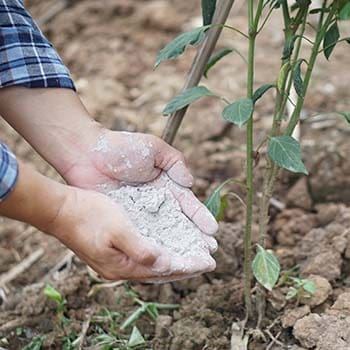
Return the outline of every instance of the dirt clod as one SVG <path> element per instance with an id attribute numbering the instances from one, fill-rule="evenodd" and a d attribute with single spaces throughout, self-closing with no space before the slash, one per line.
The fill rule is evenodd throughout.
<path id="1" fill-rule="evenodd" d="M 301 319 L 296 322 L 293 331 L 294 336 L 300 341 L 301 345 L 307 348 L 312 348 L 316 347 L 317 350 L 348 350 L 350 342 L 350 317 L 340 317 L 325 315 L 319 315 L 313 313 Z"/>
<path id="2" fill-rule="evenodd" d="M 307 305 L 305 305 L 294 309 L 290 309 L 286 310 L 281 320 L 282 321 L 282 325 L 284 328 L 293 327 L 296 322 L 296 321 L 309 314 L 310 312 L 310 307 Z"/>

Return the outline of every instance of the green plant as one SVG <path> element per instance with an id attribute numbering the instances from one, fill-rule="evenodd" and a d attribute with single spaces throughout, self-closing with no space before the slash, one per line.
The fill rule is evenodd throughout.
<path id="1" fill-rule="evenodd" d="M 112 335 L 104 333 L 96 337 L 96 344 L 98 347 L 98 349 L 105 350 L 110 350 L 114 349 L 117 350 L 135 350 L 145 346 L 146 342 L 144 338 L 136 326 L 134 326 L 130 335 L 128 339 L 122 339 L 116 335 Z"/>
<path id="2" fill-rule="evenodd" d="M 311 9 L 311 0 L 295 0 L 291 7 L 286 0 L 246 0 L 248 17 L 246 33 L 234 27 L 221 23 L 211 24 L 217 4 L 212 0 L 203 0 L 203 26 L 180 35 L 162 49 L 157 56 L 155 67 L 165 60 L 177 58 L 189 45 L 200 45 L 218 25 L 232 31 L 247 40 L 248 55 L 245 59 L 247 66 L 246 93 L 238 100 L 232 102 L 202 86 L 196 86 L 185 90 L 168 103 L 164 110 L 164 115 L 174 117 L 178 111 L 183 111 L 192 103 L 203 97 L 217 98 L 226 103 L 221 116 L 227 121 L 245 130 L 246 140 L 246 181 L 244 186 L 246 194 L 245 202 L 246 214 L 244 240 L 244 291 L 247 319 L 252 316 L 256 309 L 258 316 L 258 328 L 264 316 L 265 289 L 271 290 L 278 281 L 280 267 L 278 261 L 272 252 L 266 250 L 265 243 L 269 218 L 269 205 L 274 189 L 277 176 L 281 168 L 297 173 L 309 174 L 302 160 L 300 143 L 292 137 L 293 131 L 298 124 L 318 55 L 323 54 L 328 60 L 339 42 L 350 42 L 350 38 L 340 38 L 338 21 L 350 19 L 350 0 L 323 0 L 321 7 Z M 270 81 L 255 89 L 256 43 L 261 32 L 275 13 L 282 17 L 284 42 L 280 60 L 280 68 L 276 75 L 275 81 Z M 275 104 L 271 128 L 257 144 L 254 139 L 254 112 L 257 104 L 269 89 L 276 91 Z M 254 164 L 266 153 L 266 164 L 259 202 L 259 243 L 254 261 L 252 261 L 252 243 L 251 236 L 253 217 L 253 205 L 256 198 L 256 190 L 254 186 Z M 226 197 L 219 195 L 226 184 L 226 182 L 215 190 L 206 203 L 216 217 L 221 217 L 227 204 Z M 235 48 L 228 48 L 216 54 L 209 61 L 206 68 L 202 69 L 202 74 L 208 75 L 208 71 L 221 59 L 231 53 L 238 52 Z M 254 305 L 252 301 L 252 273 L 259 283 Z M 165 135 L 174 135 L 178 127 L 179 123 L 168 123 L 167 127 L 175 130 L 166 130 Z M 289 101 L 292 106 L 292 113 L 286 118 L 286 106 Z M 350 122 L 350 112 L 336 112 Z M 296 93 L 296 102 L 291 99 L 293 88 Z M 311 18 L 316 18 L 317 26 L 312 25 Z M 310 50 L 301 50 L 305 44 Z M 310 33 L 305 30 L 310 27 Z M 265 147 L 266 152 L 260 152 Z"/>
<path id="3" fill-rule="evenodd" d="M 144 315 L 148 315 L 152 320 L 156 321 L 159 315 L 159 310 L 175 310 L 179 308 L 179 305 L 175 304 L 166 304 L 151 302 L 145 302 L 140 299 L 134 291 L 130 290 L 129 295 L 133 298 L 134 302 L 140 305 L 123 323 L 119 329 L 124 330 L 134 324 L 140 317 Z"/>
<path id="4" fill-rule="evenodd" d="M 314 295 L 316 291 L 316 287 L 314 283 L 311 281 L 307 279 L 302 279 L 294 277 L 290 277 L 290 281 L 292 282 L 292 286 L 290 286 L 289 290 L 286 296 L 286 300 L 296 299 L 297 303 L 299 303 L 300 299 L 303 298 L 309 298 L 313 295 Z"/>
<path id="5" fill-rule="evenodd" d="M 67 302 L 66 300 L 60 292 L 52 286 L 48 284 L 45 287 L 44 291 L 44 295 L 56 303 L 56 307 L 57 313 L 61 313 L 65 311 L 66 304 Z"/>
<path id="6" fill-rule="evenodd" d="M 33 339 L 29 344 L 25 346 L 22 350 L 41 350 L 42 348 L 43 343 L 45 339 L 45 336 L 34 337 Z"/>
<path id="7" fill-rule="evenodd" d="M 64 314 L 66 310 L 66 307 L 67 301 L 61 293 L 51 285 L 47 284 L 44 289 L 44 295 L 56 303 L 56 312 L 60 325 L 64 326 L 68 324 L 69 324 L 70 320 L 66 318 Z"/>

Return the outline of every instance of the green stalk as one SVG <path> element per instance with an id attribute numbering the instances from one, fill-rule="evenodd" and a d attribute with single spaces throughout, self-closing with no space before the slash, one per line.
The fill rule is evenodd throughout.
<path id="1" fill-rule="evenodd" d="M 329 26 L 332 21 L 337 9 L 336 8 L 335 4 L 333 4 L 327 17 L 324 24 L 321 27 L 321 28 L 317 34 L 314 46 L 313 46 L 309 61 L 308 62 L 308 67 L 305 75 L 303 87 L 303 92 L 302 97 L 298 97 L 297 103 L 290 120 L 284 133 L 286 135 L 291 135 L 299 120 L 300 115 L 302 108 L 304 104 L 304 100 L 311 78 L 316 60 L 319 53 L 319 49 L 324 38 L 326 32 Z"/>
<path id="2" fill-rule="evenodd" d="M 259 204 L 259 244 L 265 248 L 265 243 L 269 218 L 269 204 L 271 199 L 278 170 L 277 166 L 267 157 L 267 163 L 263 181 L 262 194 Z M 282 86 L 282 91 L 277 91 L 275 110 L 270 137 L 273 137 L 280 133 L 281 122 L 292 83 L 291 72 L 286 76 Z M 293 23 L 293 28 L 291 28 L 291 21 L 287 4 L 286 2 L 282 5 L 285 30 L 285 42 L 287 42 L 298 30 L 301 24 L 301 34 L 303 35 L 305 29 L 308 10 L 307 8 L 302 18 L 299 11 Z M 257 296 L 257 309 L 258 315 L 257 328 L 260 328 L 265 314 L 265 305 L 266 305 L 264 289 L 258 285 Z M 293 58 L 289 57 L 282 60 L 281 67 L 288 62 L 292 66 L 299 56 L 301 46 L 302 38 L 299 37 L 293 54 Z"/>
<path id="3" fill-rule="evenodd" d="M 244 296 L 246 309 L 247 319 L 252 315 L 251 286 L 252 280 L 251 264 L 252 262 L 252 252 L 251 235 L 252 227 L 253 205 L 254 194 L 253 171 L 254 162 L 253 155 L 253 117 L 252 115 L 247 124 L 246 131 L 246 185 L 247 189 L 246 200 L 246 221 L 244 239 L 244 273 L 245 277 L 244 286 Z M 254 13 L 253 0 L 248 0 L 249 39 L 248 62 L 247 85 L 247 97 L 252 99 L 254 84 L 254 65 L 255 49 L 256 29 L 257 31 L 256 22 L 259 22 L 254 19 Z M 260 7 L 261 0 L 259 1 L 258 10 Z"/>

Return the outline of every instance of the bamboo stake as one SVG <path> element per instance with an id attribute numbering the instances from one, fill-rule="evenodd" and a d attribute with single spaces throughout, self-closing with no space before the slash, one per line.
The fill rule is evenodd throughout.
<path id="1" fill-rule="evenodd" d="M 209 29 L 205 39 L 199 48 L 196 57 L 195 57 L 182 90 L 183 91 L 198 85 L 202 77 L 208 61 L 212 54 L 222 30 L 222 26 L 217 25 Z M 187 110 L 187 107 L 177 111 L 168 118 L 166 126 L 163 132 L 162 138 L 170 144 L 172 144 Z M 217 5 L 212 24 L 225 24 L 232 7 L 235 0 L 220 0 Z"/>

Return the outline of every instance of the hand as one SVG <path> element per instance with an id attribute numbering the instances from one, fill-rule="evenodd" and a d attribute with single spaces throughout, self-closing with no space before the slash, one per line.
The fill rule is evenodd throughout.
<path id="1" fill-rule="evenodd" d="M 127 217 L 122 208 L 107 197 L 99 193 L 75 188 L 70 188 L 69 194 L 60 209 L 57 216 L 46 230 L 53 233 L 59 240 L 72 250 L 85 262 L 104 278 L 111 280 L 131 280 L 152 281 L 175 280 L 207 271 L 215 269 L 215 263 L 208 253 L 207 259 L 197 261 L 193 264 L 188 264 L 187 259 L 170 257 L 158 247 L 153 245 L 142 237 Z M 174 266 L 180 266 L 177 270 Z"/>
<path id="2" fill-rule="evenodd" d="M 76 93 L 68 89 L 29 89 L 21 87 L 0 88 L 0 113 L 41 155 L 45 159 L 56 168 L 69 184 L 83 188 L 96 190 L 96 186 L 103 184 L 142 183 L 150 181 L 157 177 L 163 169 L 173 180 L 183 187 L 186 194 L 179 194 L 178 199 L 184 211 L 198 226 L 204 233 L 213 234 L 218 228 L 216 221 L 207 210 L 186 187 L 190 187 L 193 179 L 185 165 L 182 154 L 158 138 L 150 135 L 113 132 L 104 129 L 97 123 L 92 120 Z M 188 211 L 197 208 L 195 213 Z"/>
<path id="3" fill-rule="evenodd" d="M 84 155 L 77 157 L 76 161 L 62 175 L 69 184 L 83 188 L 103 191 L 109 188 L 118 187 L 124 184 L 138 184 L 150 182 L 157 178 L 164 170 L 168 175 L 178 186 L 172 186 L 171 190 L 178 201 L 184 213 L 205 233 L 211 235 L 215 233 L 218 227 L 216 221 L 207 209 L 194 195 L 188 188 L 193 184 L 193 178 L 185 164 L 183 155 L 178 151 L 155 136 L 138 133 L 117 132 L 102 130 L 97 138 L 91 141 L 90 150 L 85 150 Z"/>

